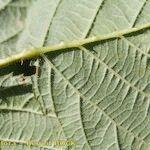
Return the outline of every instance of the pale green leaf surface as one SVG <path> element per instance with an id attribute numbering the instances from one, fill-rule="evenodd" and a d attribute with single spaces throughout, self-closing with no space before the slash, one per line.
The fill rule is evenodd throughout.
<path id="1" fill-rule="evenodd" d="M 0 12 L 0 23 L 1 21 L 0 28 L 0 44 L 5 41 L 10 39 L 12 37 L 16 35 L 23 29 L 24 23 L 25 13 L 25 9 L 16 8 L 8 7 L 7 8 Z"/>
<path id="2" fill-rule="evenodd" d="M 135 33 L 109 40 L 109 39 L 102 42 L 91 43 L 77 48 L 70 51 L 63 51 L 59 53 L 50 53 L 39 60 L 40 66 L 39 78 L 35 75 L 27 78 L 25 84 L 19 81 L 20 76 L 14 77 L 7 75 L 0 77 L 0 83 L 1 117 L 2 122 L 0 125 L 0 140 L 17 141 L 17 145 L 14 149 L 28 149 L 24 142 L 27 140 L 42 140 L 65 139 L 76 141 L 76 146 L 65 148 L 73 150 L 150 150 L 150 115 L 149 111 L 150 101 L 150 33 L 149 29 Z M 95 35 L 99 35 L 130 28 L 150 22 L 150 1 L 148 0 L 118 0 L 92 0 L 67 0 L 57 1 L 39 0 L 31 6 L 26 19 L 26 25 L 22 33 L 17 36 L 2 43 L 1 48 L 0 57 L 5 58 L 8 54 L 12 54 L 33 47 L 58 43 L 62 41 L 68 42 L 77 39 L 89 37 Z M 37 149 L 43 149 L 46 147 L 36 146 Z M 6 93 L 8 87 L 13 92 Z M 30 149 L 36 149 L 33 145 Z M 52 149 L 50 146 L 46 149 Z M 14 51 L 11 51 L 13 47 Z M 41 113 L 47 113 L 46 115 Z M 60 147 L 54 149 L 60 149 Z"/>
<path id="3" fill-rule="evenodd" d="M 12 0 L 0 0 L 0 10 L 5 8 Z"/>
<path id="4" fill-rule="evenodd" d="M 27 48 L 25 49 L 32 47 L 38 47 L 42 46 L 45 40 L 46 34 L 47 36 L 48 29 L 54 14 L 57 6 L 59 2 L 59 0 L 50 0 L 52 1 L 47 0 L 43 0 L 41 1 L 37 1 L 37 3 L 34 3 L 29 11 L 29 14 L 27 18 L 26 28 L 25 29 L 21 35 L 19 41 L 18 39 L 17 49 L 21 50 Z M 40 25 L 39 23 L 40 21 Z M 27 46 L 28 44 L 28 48 Z M 50 8 L 52 9 L 49 9 Z"/>
<path id="5" fill-rule="evenodd" d="M 9 6 L 16 7 L 30 7 L 28 6 L 32 5 L 33 1 L 34 2 L 38 0 L 13 0 L 10 4 L 9 2 Z"/>

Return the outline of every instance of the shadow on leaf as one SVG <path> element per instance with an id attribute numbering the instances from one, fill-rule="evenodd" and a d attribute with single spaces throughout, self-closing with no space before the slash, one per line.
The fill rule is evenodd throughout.
<path id="1" fill-rule="evenodd" d="M 0 68 L 0 76 L 6 75 L 10 73 L 13 73 L 13 75 L 18 75 L 23 74 L 25 76 L 30 76 L 34 74 L 35 74 L 36 70 L 35 66 L 30 66 L 30 60 L 26 60 L 22 62 L 23 63 L 19 62 L 15 63 L 3 68 Z"/>
<path id="2" fill-rule="evenodd" d="M 29 85 L 19 85 L 8 87 L 0 87 L 0 98 L 4 98 L 9 97 L 23 95 L 28 93 L 32 93 L 32 85 L 31 84 Z"/>

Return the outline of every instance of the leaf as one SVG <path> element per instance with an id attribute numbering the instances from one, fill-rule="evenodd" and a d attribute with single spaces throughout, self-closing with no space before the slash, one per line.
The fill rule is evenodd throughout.
<path id="1" fill-rule="evenodd" d="M 0 10 L 5 8 L 11 1 L 12 0 L 0 0 Z"/>
<path id="2" fill-rule="evenodd" d="M 13 0 L 12 3 L 8 4 L 11 6 L 16 7 L 29 7 L 32 3 L 36 1 L 37 0 L 20 0 L 22 1 L 18 0 Z"/>
<path id="3" fill-rule="evenodd" d="M 25 0 L 21 5 L 11 5 L 15 2 L 10 3 L 5 9 L 0 12 L 0 19 L 7 15 L 11 18 L 3 22 L 5 24 L 17 18 L 17 14 L 10 15 L 8 9 L 21 12 L 23 23 L 26 19 L 25 25 L 21 29 L 16 28 L 16 24 L 5 26 L 1 26 L 0 30 L 7 32 L 0 42 L 0 58 L 5 60 L 10 55 L 16 56 L 25 52 L 32 52 L 30 49 L 38 50 L 38 47 L 45 48 L 65 42 L 63 49 L 58 52 L 49 52 L 37 59 L 40 65 L 38 74 L 27 77 L 25 81 L 21 81 L 21 75 L 13 76 L 8 70 L 14 70 L 16 66 L 12 65 L 0 70 L 0 109 L 0 122 L 0 141 L 15 142 L 14 149 L 29 149 L 27 145 L 29 141 L 50 141 L 69 140 L 75 142 L 76 145 L 64 146 L 56 144 L 57 146 L 52 145 L 34 144 L 30 146 L 30 149 L 58 149 L 81 150 L 150 150 L 150 119 L 149 121 L 150 91 L 150 32 L 149 28 L 141 28 L 135 32 L 130 32 L 134 29 L 145 26 L 150 23 L 150 0 L 129 0 L 125 1 L 111 0 L 75 0 L 62 1 L 56 0 L 42 0 L 32 1 L 30 5 L 25 5 Z M 87 43 L 77 45 L 68 48 L 67 45 L 73 45 L 72 40 L 78 43 L 90 39 Z M 91 41 L 92 37 L 104 37 L 104 35 L 108 37 L 103 40 L 97 40 Z M 0 149 L 9 149 L 13 146 L 8 145 Z M 128 34 L 120 34 L 124 31 L 128 31 Z M 117 36 L 110 37 L 114 32 Z M 6 31 L 12 31 L 16 31 L 12 33 Z M 26 7 L 19 7 L 24 5 Z"/>

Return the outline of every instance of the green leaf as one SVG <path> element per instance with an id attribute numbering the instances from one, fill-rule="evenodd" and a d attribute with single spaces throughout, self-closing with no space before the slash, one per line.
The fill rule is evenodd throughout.
<path id="1" fill-rule="evenodd" d="M 5 8 L 12 0 L 0 0 L 0 10 Z"/>
<path id="2" fill-rule="evenodd" d="M 0 12 L 0 32 L 0 62 L 7 62 L 8 67 L 0 68 L 0 140 L 7 143 L 11 142 L 16 144 L 14 146 L 6 145 L 4 146 L 0 145 L 1 150 L 6 149 L 24 150 L 28 149 L 71 150 L 150 150 L 150 106 L 150 32 L 150 0 L 94 0 L 93 1 L 87 0 L 31 0 L 27 5 L 26 0 L 20 1 L 13 1 Z M 32 58 L 30 57 L 41 56 L 36 59 L 40 66 L 37 73 L 23 78 L 21 73 L 14 76 L 16 70 L 22 66 L 21 63 L 17 69 L 15 64 L 11 64 L 15 61 L 21 61 L 22 58 Z M 67 141 L 71 141 L 73 145 L 59 145 L 60 140 Z M 15 23 L 18 18 L 24 24 L 18 27 Z M 29 146 L 29 142 L 40 142 L 37 144 L 33 144 Z M 48 141 L 52 144 L 43 144 Z M 3 20 L 7 14 L 8 18 Z"/>
<path id="3" fill-rule="evenodd" d="M 13 0 L 9 5 L 9 6 L 16 7 L 29 7 L 32 3 L 38 1 L 36 0 L 20 0 L 22 1 L 18 0 Z"/>

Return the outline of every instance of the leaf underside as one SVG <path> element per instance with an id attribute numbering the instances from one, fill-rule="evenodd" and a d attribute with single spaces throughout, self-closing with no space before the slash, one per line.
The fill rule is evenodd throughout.
<path id="1" fill-rule="evenodd" d="M 22 73 L 15 75 L 16 70 L 18 70 L 24 62 L 20 62 L 19 68 L 14 64 L 0 70 L 0 150 L 8 149 L 21 150 L 26 150 L 30 149 L 35 150 L 110 150 L 150 150 L 150 65 L 150 30 L 149 28 L 123 35 L 119 38 L 107 39 L 103 41 L 92 42 L 78 47 L 55 52 L 47 53 L 41 57 L 31 61 L 39 66 L 36 74 L 29 76 L 23 77 Z M 131 30 L 132 28 L 150 23 L 150 0 L 86 0 L 0 0 L 0 59 L 5 59 L 10 56 L 14 56 L 34 47 L 46 47 L 50 45 L 58 44 L 63 41 L 68 44 L 72 41 L 76 40 L 85 39 L 95 36 L 106 35 L 115 32 L 119 32 L 125 29 Z M 53 142 L 58 140 L 74 141 L 76 145 L 61 146 L 57 145 L 43 145 L 45 141 Z M 39 144 L 28 145 L 28 141 L 43 141 Z M 1 142 L 15 142 L 14 146 L 7 144 L 2 146 Z"/>

